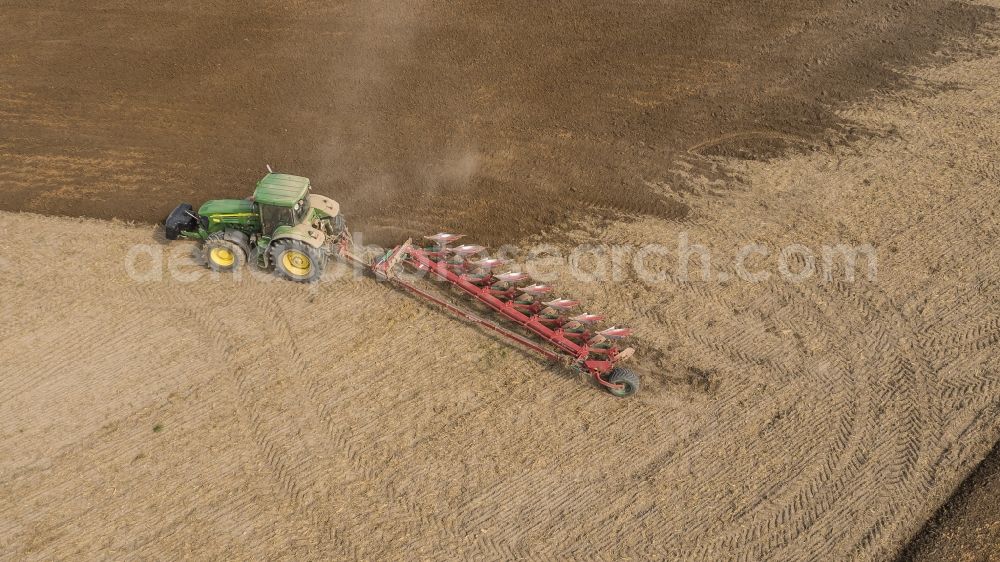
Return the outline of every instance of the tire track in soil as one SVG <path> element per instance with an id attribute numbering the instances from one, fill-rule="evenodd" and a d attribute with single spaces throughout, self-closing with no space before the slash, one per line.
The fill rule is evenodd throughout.
<path id="1" fill-rule="evenodd" d="M 436 513 L 410 499 L 406 493 L 396 486 L 391 477 L 386 478 L 385 463 L 374 458 L 376 449 L 370 445 L 362 448 L 353 443 L 350 430 L 339 423 L 325 402 L 318 401 L 317 397 L 322 395 L 317 374 L 312 374 L 313 369 L 300 350 L 287 319 L 288 315 L 283 309 L 280 301 L 267 301 L 267 308 L 272 312 L 268 316 L 276 321 L 267 325 L 272 329 L 268 341 L 278 341 L 277 347 L 290 350 L 290 359 L 298 373 L 311 373 L 306 384 L 305 392 L 300 394 L 304 401 L 312 405 L 326 432 L 348 463 L 362 474 L 367 482 L 376 483 L 394 508 L 403 508 L 398 521 L 416 521 L 417 529 L 411 529 L 409 533 L 418 535 L 426 527 L 432 527 L 438 541 L 452 548 L 463 548 L 470 533 L 461 529 L 455 518 Z M 472 533 L 475 537 L 475 544 L 480 554 L 485 554 L 495 559 L 528 558 L 530 553 L 504 544 L 499 544 L 477 533 Z M 347 303 L 358 302 L 362 299 L 345 298 L 341 293 L 337 299 Z M 450 550 L 454 554 L 459 550 Z"/>
<path id="2" fill-rule="evenodd" d="M 248 358 L 240 360 L 224 324 L 213 320 L 209 314 L 187 305 L 171 290 L 163 291 L 170 296 L 171 306 L 179 307 L 196 320 L 203 331 L 212 335 L 209 339 L 212 345 L 226 357 L 226 363 L 235 366 L 233 374 L 239 390 L 239 398 L 251 429 L 250 435 L 270 467 L 281 491 L 316 529 L 331 529 L 330 534 L 342 554 L 355 556 L 362 551 L 350 544 L 348 531 L 331 518 L 320 515 L 312 507 L 324 499 L 313 490 L 311 471 L 302 471 L 303 461 L 291 465 L 284 459 L 289 447 L 277 445 L 277 440 L 269 436 L 266 423 L 249 397 L 254 396 L 253 385 L 249 382 L 246 367 L 259 363 L 261 357 L 277 352 L 291 363 L 293 373 L 309 374 L 304 391 L 295 391 L 299 403 L 311 405 L 337 450 L 351 467 L 359 471 L 367 482 L 376 483 L 390 500 L 390 505 L 400 504 L 404 511 L 395 518 L 396 522 L 414 521 L 412 532 L 420 532 L 427 524 L 434 528 L 440 542 L 456 546 L 464 544 L 463 533 L 454 518 L 444 518 L 409 500 L 380 469 L 380 462 L 368 458 L 374 450 L 370 446 L 361 448 L 354 444 L 349 431 L 340 426 L 326 404 L 315 399 L 321 394 L 315 371 L 300 350 L 281 304 L 288 292 L 265 292 L 254 283 L 249 289 L 248 299 L 265 304 L 258 327 L 264 330 L 258 337 L 265 345 Z M 474 541 L 478 551 L 497 558 L 524 557 L 528 554 L 480 535 Z M 339 295 L 337 301 L 348 307 L 363 300 Z M 140 297 L 146 302 L 157 300 L 156 295 L 146 292 Z M 369 509 L 375 512 L 375 506 L 370 504 Z"/>
<path id="3" fill-rule="evenodd" d="M 761 365 L 761 359 L 753 358 L 740 342 L 749 341 L 752 337 L 738 330 L 732 333 L 726 333 L 718 337 L 717 344 L 714 336 L 706 337 L 696 330 L 688 332 L 689 339 L 700 343 L 707 348 L 723 354 L 736 361 L 730 365 L 733 372 L 738 372 L 746 366 Z M 682 284 L 682 289 L 691 290 L 701 297 L 705 297 L 719 308 L 730 308 L 723 304 L 720 295 L 697 285 L 689 284 Z M 639 316 L 658 319 L 679 316 L 668 310 L 645 309 Z M 763 364 L 775 368 L 788 380 L 795 376 L 791 370 L 774 361 L 765 358 Z M 792 512 L 787 507 L 776 515 L 776 519 L 767 524 L 768 530 L 786 521 Z M 861 439 L 847 429 L 841 436 L 840 440 L 841 446 L 853 441 L 856 447 Z M 838 466 L 828 467 L 829 471 L 820 474 L 820 480 L 829 480 L 840 466 L 838 461 Z M 796 306 L 799 300 L 789 298 L 789 294 L 783 294 L 780 299 L 771 298 L 772 301 L 779 300 L 789 301 Z M 719 545 L 705 545 L 702 554 L 707 554 Z M 698 534 L 712 534 L 714 530 L 707 528 L 695 530 Z M 759 528 L 753 527 L 746 534 L 756 536 L 760 534 Z M 810 481 L 801 485 L 814 490 L 817 489 Z M 795 498 L 790 505 L 802 504 L 801 498 Z M 680 457 L 696 451 L 682 451 L 677 453 Z M 766 355 L 767 351 L 757 349 L 755 355 Z M 764 308 L 775 308 L 765 302 L 758 305 Z M 842 482 L 849 480 L 853 474 L 841 477 Z M 661 459 L 654 459 L 649 465 L 658 465 Z M 630 472 L 627 462 L 622 468 L 625 473 Z M 853 426 L 853 421 L 841 426 L 847 428 Z M 632 529 L 627 528 L 622 531 L 627 535 Z M 808 315 L 814 317 L 824 315 L 812 313 Z M 719 432 L 725 432 L 728 428 L 719 428 Z M 780 287 L 772 286 L 772 290 L 780 290 Z M 836 495 L 840 491 L 833 491 L 830 495 Z M 728 537 L 719 540 L 724 541 L 732 540 Z M 623 294 L 633 292 L 624 289 Z M 842 333 L 850 328 L 838 330 Z M 635 306 L 633 300 L 628 306 Z M 843 386 L 841 383 L 832 386 Z"/>
<path id="4" fill-rule="evenodd" d="M 332 516 L 319 513 L 315 507 L 314 498 L 307 497 L 307 491 L 298 482 L 297 470 L 303 463 L 289 464 L 289 442 L 278 436 L 283 433 L 268 426 L 270 421 L 262 412 L 256 385 L 252 383 L 246 367 L 256 364 L 269 349 L 259 349 L 256 355 L 242 355 L 234 350 L 233 331 L 223 332 L 225 325 L 188 300 L 182 299 L 170 288 L 153 294 L 143 283 L 134 285 L 142 300 L 153 301 L 166 297 L 171 306 L 186 312 L 183 316 L 194 319 L 204 334 L 208 334 L 210 348 L 222 353 L 226 364 L 231 366 L 230 374 L 237 391 L 236 395 L 241 415 L 247 420 L 247 430 L 243 431 L 254 445 L 269 469 L 277 490 L 310 525 L 322 537 L 333 545 L 338 555 L 355 559 L 359 558 L 360 550 L 345 537 L 341 529 L 336 527 Z M 267 318 L 257 322 L 256 326 L 267 326 Z M 325 544 L 308 546 L 324 549 Z"/>

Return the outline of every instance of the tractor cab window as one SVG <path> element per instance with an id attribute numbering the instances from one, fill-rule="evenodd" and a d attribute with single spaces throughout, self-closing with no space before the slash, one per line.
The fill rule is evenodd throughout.
<path id="1" fill-rule="evenodd" d="M 269 205 L 261 205 L 260 208 L 263 232 L 269 235 L 279 226 L 292 226 L 296 224 L 296 214 L 292 208 Z"/>

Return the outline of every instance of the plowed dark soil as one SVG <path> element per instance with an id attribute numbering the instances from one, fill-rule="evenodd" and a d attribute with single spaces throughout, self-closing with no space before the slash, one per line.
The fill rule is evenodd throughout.
<path id="1" fill-rule="evenodd" d="M 682 217 L 687 207 L 681 198 L 656 195 L 647 184 L 669 176 L 670 164 L 689 151 L 760 158 L 788 148 L 805 148 L 859 133 L 841 125 L 829 108 L 903 80 L 894 70 L 931 54 L 952 37 L 971 33 L 989 13 L 983 8 L 945 1 L 618 2 L 467 2 L 171 1 L 137 5 L 51 0 L 6 2 L 0 17 L 0 209 L 158 221 L 178 202 L 245 196 L 268 162 L 280 170 L 311 176 L 318 190 L 340 199 L 356 228 L 384 241 L 444 228 L 460 230 L 486 243 L 510 242 L 587 206 L 667 217 Z"/>

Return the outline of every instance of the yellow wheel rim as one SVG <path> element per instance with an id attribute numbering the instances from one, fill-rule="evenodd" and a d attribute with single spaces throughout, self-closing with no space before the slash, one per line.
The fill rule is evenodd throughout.
<path id="1" fill-rule="evenodd" d="M 306 276 L 310 273 L 312 266 L 310 258 L 304 253 L 294 250 L 287 250 L 282 256 L 282 262 L 285 269 L 293 275 L 300 277 Z"/>
<path id="2" fill-rule="evenodd" d="M 219 247 L 217 248 L 213 248 L 210 253 L 211 260 L 216 264 L 220 266 L 227 267 L 233 265 L 235 258 L 234 254 L 229 249 Z"/>

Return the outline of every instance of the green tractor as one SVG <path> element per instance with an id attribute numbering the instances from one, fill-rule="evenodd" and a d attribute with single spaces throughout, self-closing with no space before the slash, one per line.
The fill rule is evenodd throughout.
<path id="1" fill-rule="evenodd" d="M 324 271 L 328 257 L 335 245 L 346 232 L 346 226 L 337 202 L 323 196 L 310 193 L 311 187 L 309 178 L 272 172 L 268 172 L 257 184 L 253 196 L 247 199 L 208 200 L 195 213 L 191 204 L 183 203 L 173 210 L 165 221 L 166 237 L 171 240 L 182 238 L 201 241 L 204 261 L 215 271 L 224 272 L 238 269 L 250 261 L 262 269 L 272 269 L 281 276 L 296 282 L 310 282 L 318 280 Z"/>

